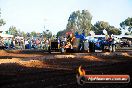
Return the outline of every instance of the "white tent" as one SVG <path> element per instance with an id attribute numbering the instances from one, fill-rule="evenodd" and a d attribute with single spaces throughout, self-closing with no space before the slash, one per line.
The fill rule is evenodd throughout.
<path id="1" fill-rule="evenodd" d="M 0 37 L 7 38 L 12 38 L 13 36 L 14 35 L 4 34 L 0 33 Z"/>

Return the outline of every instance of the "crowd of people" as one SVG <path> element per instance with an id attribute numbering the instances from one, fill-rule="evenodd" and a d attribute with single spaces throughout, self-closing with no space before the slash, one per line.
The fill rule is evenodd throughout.
<path id="1" fill-rule="evenodd" d="M 41 49 L 48 50 L 49 47 L 51 43 L 51 40 L 47 38 L 30 38 L 17 37 L 13 38 L 0 38 L 0 49 Z M 84 39 L 83 35 L 78 36 L 73 34 L 73 33 L 68 34 L 66 37 L 65 37 L 62 39 L 59 40 L 65 44 L 61 45 L 62 48 L 63 46 L 66 50 L 67 48 L 72 49 L 78 47 L 79 51 L 81 51 L 85 50 L 85 45 L 88 46 L 90 46 L 91 43 L 88 44 L 84 43 L 85 39 Z M 104 47 L 101 48 L 101 46 L 105 45 L 109 43 L 111 43 L 108 45 L 115 44 L 115 39 L 117 42 L 116 38 L 110 38 L 112 37 L 108 38 L 105 42 L 105 39 L 98 37 L 97 39 L 95 38 L 92 40 L 89 39 L 89 42 L 92 42 L 94 39 L 94 43 L 97 49 L 100 49 L 100 47 L 103 51 Z M 123 47 L 121 46 L 126 46 L 126 44 L 129 48 L 130 47 L 132 43 L 131 42 L 130 40 L 126 40 L 128 41 L 123 42 L 125 41 L 120 41 L 120 46 Z M 95 41 L 96 39 L 96 43 Z"/>
<path id="2" fill-rule="evenodd" d="M 25 39 L 22 37 L 18 37 L 20 38 L 1 38 L 0 41 L 0 48 L 3 49 L 48 49 L 49 43 L 49 39 L 35 38 L 31 38 L 33 39 L 29 38 Z"/>

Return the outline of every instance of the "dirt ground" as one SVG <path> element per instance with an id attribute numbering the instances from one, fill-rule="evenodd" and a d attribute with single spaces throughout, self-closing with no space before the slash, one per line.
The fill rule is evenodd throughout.
<path id="1" fill-rule="evenodd" d="M 117 84 L 111 84 L 113 83 L 107 84 L 86 84 L 82 86 L 78 85 L 76 79 L 76 75 L 78 72 L 78 68 L 80 65 L 86 70 L 86 74 L 128 74 L 132 79 L 132 51 L 130 50 L 127 52 L 126 50 L 121 52 L 109 53 L 110 52 L 102 53 L 69 53 L 65 54 L 57 53 L 47 54 L 49 53 L 42 51 L 44 50 L 8 50 L 10 51 L 4 50 L 0 50 L 0 88 L 89 88 L 130 88 L 132 85 L 131 80 L 129 83 Z"/>

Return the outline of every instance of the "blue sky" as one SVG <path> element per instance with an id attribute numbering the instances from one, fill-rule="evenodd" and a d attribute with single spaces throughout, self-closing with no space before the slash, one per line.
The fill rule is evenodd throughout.
<path id="1" fill-rule="evenodd" d="M 44 31 L 44 30 L 49 29 L 54 34 L 58 33 L 57 32 L 57 31 L 62 30 L 66 28 L 67 21 L 70 14 L 74 11 L 79 10 L 84 10 L 82 9 L 89 10 L 93 18 L 92 19 L 92 24 L 93 24 L 98 21 L 105 21 L 109 22 L 109 24 L 119 28 L 119 23 L 126 19 L 128 17 L 132 17 L 132 0 L 0 0 L 0 4 L 1 12 L 2 12 L 1 16 L 6 22 L 6 26 L 5 24 L 2 28 L 7 31 L 9 27 L 13 25 L 14 26 L 15 26 L 22 31 L 29 32 L 33 31 L 40 32 Z M 45 25 L 45 29 L 44 28 Z"/>

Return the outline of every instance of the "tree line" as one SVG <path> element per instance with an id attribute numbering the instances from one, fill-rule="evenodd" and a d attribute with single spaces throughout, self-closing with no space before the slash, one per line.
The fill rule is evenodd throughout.
<path id="1" fill-rule="evenodd" d="M 108 33 L 108 35 L 114 34 L 115 35 L 119 35 L 123 32 L 121 32 L 123 29 L 126 30 L 125 36 L 126 35 L 132 35 L 132 17 L 129 17 L 120 23 L 120 28 L 117 28 L 111 25 L 107 22 L 103 21 L 98 21 L 94 24 L 95 25 L 91 24 L 92 16 L 88 10 L 77 10 L 79 11 L 75 11 L 71 13 L 68 19 L 68 23 L 67 24 L 66 29 L 62 30 L 57 33 L 57 35 L 61 36 L 65 34 L 65 33 L 69 31 L 74 32 L 82 33 L 82 31 L 84 31 L 86 36 L 87 35 L 89 34 L 89 31 L 94 31 L 96 35 L 100 35 L 103 34 L 103 30 L 105 29 Z"/>
<path id="2" fill-rule="evenodd" d="M 25 33 L 24 31 L 21 31 L 16 28 L 17 27 L 12 26 L 9 28 L 10 29 L 6 31 L 6 34 L 10 34 L 15 36 L 14 37 L 20 36 L 21 37 L 27 38 L 28 37 L 42 37 L 51 38 L 52 36 L 52 32 L 48 30 L 43 31 L 42 33 L 36 32 L 34 31 Z"/>

